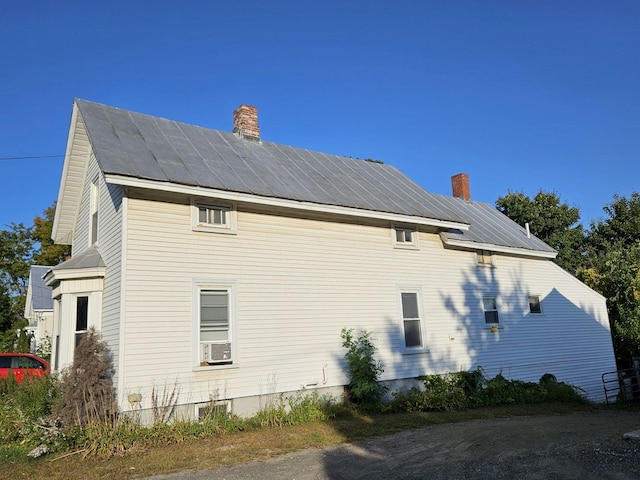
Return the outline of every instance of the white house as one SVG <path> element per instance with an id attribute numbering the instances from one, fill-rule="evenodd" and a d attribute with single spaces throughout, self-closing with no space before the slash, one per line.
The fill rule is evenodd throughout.
<path id="1" fill-rule="evenodd" d="M 49 266 L 41 266 L 33 265 L 30 269 L 24 313 L 24 318 L 29 321 L 26 331 L 32 335 L 32 351 L 36 352 L 39 347 L 46 348 L 46 343 L 51 341 L 53 318 L 53 302 L 51 293 L 52 289 L 44 283 L 43 276 L 52 268 Z"/>
<path id="2" fill-rule="evenodd" d="M 113 355 L 116 386 L 122 411 L 151 409 L 151 392 L 174 387 L 179 391 L 178 403 L 184 415 L 195 415 L 199 406 L 212 400 L 223 402 L 237 414 L 248 414 L 260 407 L 269 395 L 306 389 L 339 394 L 349 381 L 340 334 L 342 327 L 371 331 L 385 370 L 382 378 L 395 388 L 409 383 L 417 375 L 483 367 L 488 374 L 537 381 L 545 372 L 583 388 L 594 401 L 603 399 L 600 374 L 616 369 L 605 299 L 554 264 L 555 251 L 488 204 L 470 200 L 467 175 L 453 176 L 453 197 L 431 194 L 390 165 L 351 159 L 262 141 L 255 108 L 243 105 L 235 111 L 233 132 L 211 130 L 76 99 L 74 105 L 53 230 L 54 241 L 72 245 L 73 258 L 51 269 L 45 278 L 55 299 L 53 368 L 60 371 L 72 361 L 75 342 L 92 326 L 101 332 Z"/>

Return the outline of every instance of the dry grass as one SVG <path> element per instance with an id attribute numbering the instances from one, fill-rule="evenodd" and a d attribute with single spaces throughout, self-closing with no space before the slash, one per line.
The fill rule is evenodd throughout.
<path id="1" fill-rule="evenodd" d="M 477 419 L 497 418 L 512 416 L 564 413 L 592 408 L 582 405 L 548 404 L 494 407 L 457 412 L 435 413 L 406 413 L 369 415 L 355 414 L 346 414 L 327 422 L 316 422 L 293 426 L 260 428 L 249 431 L 222 434 L 203 439 L 186 441 L 182 443 L 148 449 L 141 453 L 101 460 L 94 458 L 83 458 L 81 452 L 64 457 L 54 457 L 36 459 L 24 458 L 0 459 L 0 478 L 21 478 L 54 480 L 71 478 L 94 479 L 128 479 L 178 471 L 210 469 L 268 459 L 283 454 L 310 448 L 320 448 L 429 425 Z"/>

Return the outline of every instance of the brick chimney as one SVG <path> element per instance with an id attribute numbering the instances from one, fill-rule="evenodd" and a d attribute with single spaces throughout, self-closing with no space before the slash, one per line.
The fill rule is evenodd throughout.
<path id="1" fill-rule="evenodd" d="M 254 141 L 260 141 L 260 129 L 258 123 L 258 112 L 256 107 L 242 104 L 234 112 L 233 118 L 234 122 L 233 132 L 241 138 Z"/>
<path id="2" fill-rule="evenodd" d="M 460 173 L 451 177 L 452 187 L 452 193 L 454 197 L 461 198 L 466 201 L 470 201 L 470 192 L 469 179 L 468 174 L 464 173 Z"/>

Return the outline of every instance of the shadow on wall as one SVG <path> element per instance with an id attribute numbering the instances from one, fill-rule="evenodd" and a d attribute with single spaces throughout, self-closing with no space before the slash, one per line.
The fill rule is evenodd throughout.
<path id="1" fill-rule="evenodd" d="M 557 276 L 559 285 L 539 297 L 541 309 L 540 313 L 530 313 L 529 295 L 537 296 L 541 291 L 533 291 L 521 281 L 525 273 L 522 264 L 511 267 L 509 274 L 499 279 L 494 268 L 478 267 L 463 273 L 459 285 L 441 287 L 434 293 L 425 292 L 425 351 L 409 353 L 404 348 L 404 335 L 401 319 L 387 318 L 385 332 L 374 332 L 374 343 L 378 349 L 375 357 L 384 363 L 383 381 L 406 379 L 409 387 L 417 375 L 475 369 L 480 365 L 489 378 L 501 373 L 505 378 L 537 382 L 544 373 L 552 373 L 560 380 L 583 388 L 591 401 L 604 401 L 601 374 L 615 369 L 612 341 L 606 318 L 606 308 L 601 298 L 552 264 L 552 270 L 544 269 L 543 273 Z M 498 313 L 498 323 L 486 323 L 483 308 L 483 297 L 496 298 Z M 570 299 L 567 295 L 585 300 L 580 305 Z M 433 305 L 435 298 L 439 304 L 437 308 Z"/>
<path id="2" fill-rule="evenodd" d="M 438 294 L 443 306 L 441 314 L 447 318 L 439 318 L 425 309 L 428 352 L 408 355 L 403 352 L 404 334 L 399 319 L 387 318 L 386 338 L 376 335 L 375 343 L 380 349 L 375 356 L 385 364 L 384 380 L 399 378 L 411 379 L 420 374 L 473 369 L 481 365 L 489 378 L 501 372 L 506 378 L 537 382 L 544 373 L 552 373 L 561 381 L 579 386 L 588 392 L 592 401 L 603 401 L 604 397 L 600 374 L 615 369 L 611 336 L 606 319 L 606 309 L 599 297 L 568 275 L 565 284 L 573 297 L 584 295 L 584 304 L 578 305 L 559 290 L 566 287 L 554 288 L 541 298 L 541 313 L 530 313 L 529 296 L 539 293 L 530 291 L 521 280 L 524 273 L 521 266 L 512 271 L 507 285 L 501 285 L 494 270 L 489 268 L 478 268 L 464 275 L 461 284 L 462 295 L 453 296 L 442 291 Z M 324 463 L 326 479 L 352 478 L 359 465 L 379 464 L 381 473 L 388 470 L 393 476 L 393 466 L 402 464 L 403 446 L 390 438 L 371 451 L 361 447 L 340 449 L 325 457 Z M 482 307 L 482 297 L 494 295 L 498 298 L 499 329 L 495 333 L 485 321 Z M 421 454 L 426 454 L 435 447 L 426 445 Z M 343 472 L 343 465 L 353 465 L 349 472 Z M 348 439 L 350 432 L 343 432 Z M 566 276 L 559 270 L 558 275 Z"/>

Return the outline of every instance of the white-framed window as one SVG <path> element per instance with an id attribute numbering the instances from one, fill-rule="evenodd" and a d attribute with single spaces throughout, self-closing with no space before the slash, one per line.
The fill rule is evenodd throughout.
<path id="1" fill-rule="evenodd" d="M 408 349 L 418 349 L 424 347 L 421 299 L 420 291 L 417 289 L 401 289 L 399 297 L 403 331 L 404 335 L 404 346 Z"/>
<path id="2" fill-rule="evenodd" d="M 529 312 L 532 314 L 541 314 L 543 313 L 542 309 L 541 298 L 539 295 L 529 295 L 528 298 L 529 308 Z"/>
<path id="3" fill-rule="evenodd" d="M 222 233 L 236 233 L 236 211 L 235 204 L 229 203 L 212 203 L 208 201 L 193 201 L 191 207 L 192 229 L 198 231 L 204 231 Z"/>
<path id="4" fill-rule="evenodd" d="M 480 266 L 495 266 L 495 260 L 494 255 L 491 251 L 485 250 L 477 250 L 476 253 L 477 264 Z"/>
<path id="5" fill-rule="evenodd" d="M 96 178 L 92 183 L 90 187 L 90 245 L 96 244 L 98 237 L 98 214 L 99 194 L 98 179 Z"/>
<path id="6" fill-rule="evenodd" d="M 76 296 L 76 315 L 75 319 L 76 323 L 75 328 L 75 347 L 77 348 L 80 343 L 87 333 L 88 329 L 89 303 L 89 297 L 85 295 Z"/>
<path id="7" fill-rule="evenodd" d="M 393 243 L 396 248 L 401 248 L 416 249 L 419 247 L 418 240 L 418 232 L 415 227 L 405 226 L 393 226 Z"/>
<path id="8" fill-rule="evenodd" d="M 482 298 L 482 305 L 484 313 L 485 323 L 488 324 L 499 324 L 499 319 L 497 299 L 495 296 L 486 296 Z"/>
<path id="9" fill-rule="evenodd" d="M 194 302 L 194 336 L 196 340 L 195 350 L 197 357 L 197 365 L 203 367 L 210 366 L 233 365 L 235 361 L 235 284 L 226 284 L 197 282 L 195 287 Z"/>

